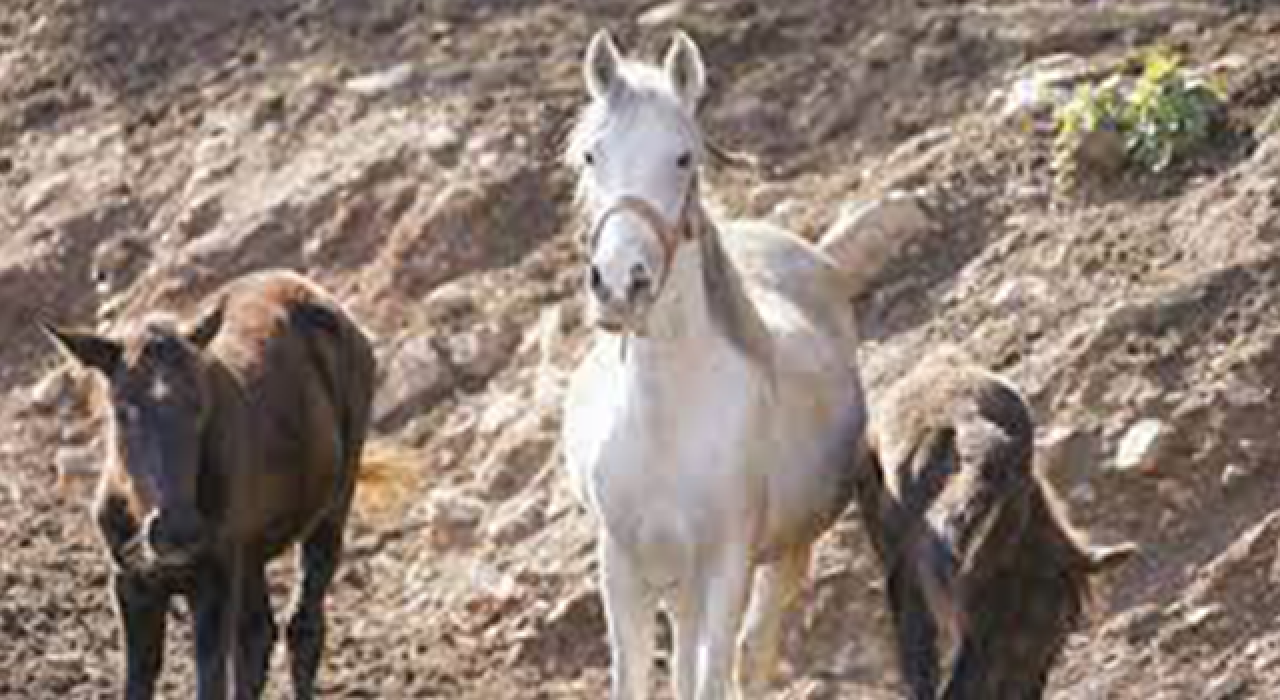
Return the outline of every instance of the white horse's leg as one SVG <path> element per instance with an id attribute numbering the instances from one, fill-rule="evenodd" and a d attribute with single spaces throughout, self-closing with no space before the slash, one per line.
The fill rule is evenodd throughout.
<path id="1" fill-rule="evenodd" d="M 761 568 L 757 573 L 742 638 L 737 678 L 749 697 L 761 696 L 774 680 L 781 643 L 782 621 L 800 590 L 807 575 L 810 561 L 810 543 L 805 543 L 786 552 L 777 560 Z"/>
<path id="2" fill-rule="evenodd" d="M 702 610 L 698 603 L 702 592 L 683 588 L 677 592 L 676 600 L 671 608 L 671 621 L 673 640 L 671 675 L 673 696 L 677 700 L 694 700 L 698 675 L 698 663 L 701 648 L 700 639 Z"/>
<path id="3" fill-rule="evenodd" d="M 612 700 L 637 700 L 647 695 L 655 643 L 655 609 L 653 596 L 624 553 L 611 543 L 607 533 L 601 533 L 601 575 L 603 599 L 609 633 L 612 667 Z"/>
<path id="4" fill-rule="evenodd" d="M 738 700 L 741 695 L 734 672 L 736 664 L 737 644 L 749 595 L 753 572 L 745 547 L 735 548 L 712 567 L 703 592 L 703 622 L 701 626 L 701 659 L 699 673 L 697 700 Z"/>

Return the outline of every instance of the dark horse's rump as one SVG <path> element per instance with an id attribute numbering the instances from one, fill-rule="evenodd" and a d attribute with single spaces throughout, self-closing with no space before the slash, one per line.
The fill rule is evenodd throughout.
<path id="1" fill-rule="evenodd" d="M 859 507 L 886 574 L 901 666 L 913 700 L 1035 699 L 1041 697 L 1049 672 L 1069 633 L 1078 626 L 1091 596 L 1090 575 L 1125 560 L 1133 550 L 1129 545 L 1108 549 L 1091 547 L 1069 524 L 1052 489 L 1032 466 L 1034 426 L 1027 404 L 1013 386 L 954 352 L 942 352 L 922 364 L 888 392 L 873 415 L 877 469 L 870 469 L 858 489 Z M 937 640 L 943 633 L 955 643 L 948 675 L 941 676 Z"/>
<path id="2" fill-rule="evenodd" d="M 162 663 L 165 619 L 171 594 L 188 596 L 195 620 L 200 699 L 226 696 L 229 666 L 233 668 L 236 697 L 255 698 L 261 693 L 276 632 L 266 588 L 264 564 L 293 542 L 300 542 L 301 582 L 287 632 L 296 697 L 311 698 L 325 633 L 323 601 L 341 555 L 342 533 L 353 500 L 371 408 L 376 366 L 367 337 L 336 301 L 309 280 L 289 272 L 269 270 L 228 284 L 201 319 L 188 327 L 171 318 L 148 317 L 117 337 L 49 328 L 52 335 L 76 359 L 102 375 L 110 449 L 94 511 L 116 566 L 114 584 L 126 649 L 126 698 L 150 698 Z"/>

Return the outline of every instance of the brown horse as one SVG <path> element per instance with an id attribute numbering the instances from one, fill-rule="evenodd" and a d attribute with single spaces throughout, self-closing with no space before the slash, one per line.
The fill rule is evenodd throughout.
<path id="1" fill-rule="evenodd" d="M 1026 402 L 1011 384 L 952 350 L 931 357 L 888 392 L 873 415 L 876 466 L 857 489 L 861 512 L 885 571 L 901 669 L 913 700 L 1032 700 L 1042 698 L 1050 670 L 1070 633 L 1079 625 L 1091 596 L 1091 576 L 1126 561 L 1137 549 L 1129 543 L 1107 548 L 1092 547 L 1071 527 L 1051 486 L 1032 466 L 1034 425 Z M 940 696 L 937 640 L 940 630 L 955 644 L 949 670 Z"/>
<path id="2" fill-rule="evenodd" d="M 242 278 L 225 288 L 214 306 L 189 328 L 170 318 L 151 316 L 114 338 L 46 326 L 46 330 L 72 357 L 104 377 L 109 452 L 93 510 L 115 566 L 113 585 L 125 642 L 125 698 L 151 698 L 162 663 L 167 609 L 172 594 L 187 596 L 194 617 L 199 699 L 222 699 L 233 684 L 236 698 L 259 698 L 276 634 L 265 578 L 266 563 L 300 540 L 301 579 L 287 633 L 293 684 L 297 698 L 312 698 L 325 635 L 324 599 L 340 560 L 344 529 L 358 481 L 394 465 L 362 459 L 375 381 L 375 360 L 366 336 L 340 305 L 316 285 L 293 272 L 269 271 Z"/>

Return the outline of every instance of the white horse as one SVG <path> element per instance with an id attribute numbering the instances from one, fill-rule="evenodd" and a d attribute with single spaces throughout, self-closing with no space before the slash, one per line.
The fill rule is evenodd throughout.
<path id="1" fill-rule="evenodd" d="M 587 50 L 584 74 L 591 99 L 574 130 L 567 156 L 581 174 L 581 194 L 589 219 L 588 315 L 597 329 L 593 347 L 573 375 L 566 402 L 564 441 L 571 484 L 599 525 L 600 572 L 612 654 L 612 698 L 641 698 L 649 689 L 657 610 L 663 607 L 672 620 L 675 640 L 673 679 L 676 698 L 711 700 L 767 687 L 776 661 L 781 617 L 807 574 L 811 543 L 845 510 L 864 450 L 865 403 L 853 352 L 856 340 L 843 272 L 821 248 L 764 223 L 737 223 L 721 228 L 708 216 L 698 192 L 698 168 L 711 149 L 701 136 L 694 110 L 704 90 L 705 71 L 699 50 L 685 34 L 677 34 L 662 68 L 624 60 L 607 32 L 598 33 Z"/>

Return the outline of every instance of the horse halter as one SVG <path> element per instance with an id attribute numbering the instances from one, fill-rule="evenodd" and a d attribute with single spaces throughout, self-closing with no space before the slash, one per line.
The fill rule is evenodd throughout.
<path id="1" fill-rule="evenodd" d="M 654 291 L 655 295 L 660 294 L 669 276 L 677 250 L 682 241 L 691 240 L 697 235 L 688 215 L 689 202 L 696 196 L 696 179 L 686 194 L 686 200 L 674 225 L 669 224 L 661 212 L 652 204 L 639 196 L 631 195 L 621 196 L 601 213 L 590 230 L 588 239 L 590 247 L 594 248 L 603 229 L 610 219 L 619 214 L 626 212 L 638 216 L 657 237 L 661 245 L 663 253 L 663 266 Z"/>

